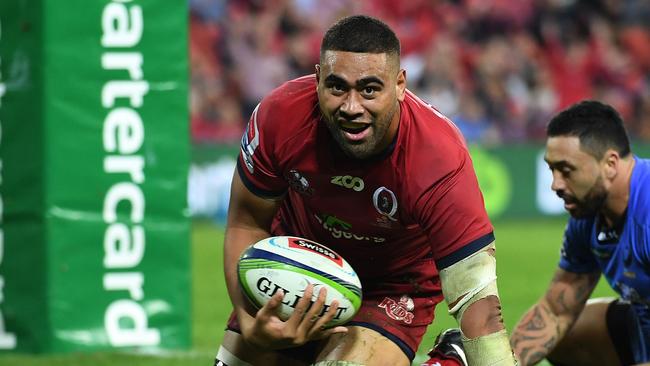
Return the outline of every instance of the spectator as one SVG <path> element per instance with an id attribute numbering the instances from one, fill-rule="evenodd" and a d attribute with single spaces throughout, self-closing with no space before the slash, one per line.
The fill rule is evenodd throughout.
<path id="1" fill-rule="evenodd" d="M 543 128 L 549 117 L 575 101 L 586 98 L 600 99 L 615 106 L 626 120 L 633 139 L 650 141 L 647 113 L 648 74 L 650 70 L 650 4 L 642 0 L 609 1 L 605 0 L 554 1 L 550 0 L 443 0 L 436 2 L 421 0 L 398 3 L 386 0 L 338 0 L 325 2 L 312 0 L 278 0 L 262 2 L 251 0 L 191 0 L 191 6 L 192 123 L 193 139 L 204 142 L 236 142 L 252 109 L 266 93 L 284 80 L 313 71 L 325 26 L 345 15 L 364 13 L 386 19 L 403 41 L 403 61 L 411 81 L 409 87 L 442 112 L 462 119 L 457 122 L 472 131 L 470 140 L 481 142 L 512 142 L 541 141 L 544 137 Z M 469 104 L 471 111 L 459 110 Z M 481 110 L 482 116 L 475 116 L 476 110 Z"/>

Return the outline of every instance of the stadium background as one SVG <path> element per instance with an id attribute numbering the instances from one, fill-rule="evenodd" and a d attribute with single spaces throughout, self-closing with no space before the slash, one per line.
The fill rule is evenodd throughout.
<path id="1" fill-rule="evenodd" d="M 192 323 L 190 350 L 131 349 L 114 352 L 74 353 L 51 355 L 22 355 L 0 354 L 0 365 L 211 365 L 230 308 L 221 271 L 222 228 L 227 202 L 229 181 L 240 135 L 251 110 L 267 92 L 287 79 L 314 71 L 321 33 L 336 19 L 347 14 L 364 13 L 380 17 L 393 27 L 402 41 L 403 65 L 407 70 L 409 88 L 453 119 L 470 143 L 487 207 L 494 221 L 498 244 L 499 282 L 506 324 L 510 329 L 529 305 L 541 295 L 556 267 L 565 215 L 549 190 L 548 174 L 540 159 L 545 124 L 553 113 L 582 98 L 596 98 L 612 104 L 623 114 L 638 154 L 650 157 L 650 30 L 650 6 L 643 0 L 608 1 L 550 0 L 466 0 L 397 2 L 386 0 L 353 1 L 281 0 L 266 1 L 189 0 L 189 119 L 191 164 L 188 175 L 188 206 L 192 219 L 191 242 Z M 437 332 L 454 324 L 441 304 L 415 361 L 421 360 Z M 594 295 L 612 294 L 602 282 Z"/>

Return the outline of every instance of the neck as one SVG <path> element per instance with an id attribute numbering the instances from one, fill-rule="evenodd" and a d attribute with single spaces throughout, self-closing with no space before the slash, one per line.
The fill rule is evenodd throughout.
<path id="1" fill-rule="evenodd" d="M 625 214 L 628 204 L 630 192 L 630 187 L 632 172 L 635 164 L 636 163 L 631 153 L 630 156 L 625 159 L 621 159 L 619 174 L 616 175 L 612 181 L 608 196 L 601 212 L 607 226 L 612 227 L 618 224 Z"/>

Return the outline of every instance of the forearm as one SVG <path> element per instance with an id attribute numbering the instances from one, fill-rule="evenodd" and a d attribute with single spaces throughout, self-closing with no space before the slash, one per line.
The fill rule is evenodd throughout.
<path id="1" fill-rule="evenodd" d="M 533 365 L 542 360 L 551 352 L 571 327 L 583 309 L 586 302 L 598 281 L 599 272 L 587 273 L 572 273 L 558 268 L 555 274 L 550 286 L 543 298 L 526 313 L 516 326 L 511 338 L 511 344 L 522 365 Z"/>
<path id="2" fill-rule="evenodd" d="M 253 314 L 254 310 L 244 297 L 239 287 L 237 268 L 239 257 L 248 246 L 262 239 L 270 236 L 270 229 L 272 220 L 278 208 L 278 201 L 268 200 L 257 197 L 247 190 L 237 173 L 234 173 L 226 230 L 224 241 L 224 272 L 228 293 L 237 315 L 240 319 L 240 326 L 245 313 Z"/>
<path id="3" fill-rule="evenodd" d="M 559 317 L 554 313 L 546 300 L 543 299 L 533 306 L 523 317 L 514 330 L 510 341 L 514 351 L 519 359 L 522 366 L 527 365 L 533 365 L 541 361 L 546 357 L 562 338 L 573 323 L 574 317 Z"/>
<path id="4" fill-rule="evenodd" d="M 516 364 L 508 339 L 508 336 L 503 323 L 500 302 L 496 295 L 486 297 L 479 300 L 474 303 L 464 312 L 463 317 L 460 322 L 463 338 L 462 339 L 467 359 L 470 365 L 489 365 L 510 366 Z"/>
<path id="5" fill-rule="evenodd" d="M 494 257 L 495 248 L 493 242 L 480 251 L 440 271 L 440 276 L 443 287 L 443 293 L 449 305 L 450 313 L 455 316 L 461 328 L 462 334 L 462 339 L 469 365 L 515 365 L 516 363 L 510 347 L 501 314 L 501 308 L 496 281 L 496 261 Z"/>
<path id="6" fill-rule="evenodd" d="M 238 227 L 228 227 L 226 231 L 224 250 L 224 267 L 226 283 L 228 291 L 232 304 L 239 316 L 242 310 L 247 309 L 248 303 L 241 292 L 239 285 L 237 266 L 239 258 L 245 249 L 250 245 L 262 239 L 271 236 L 267 230 Z"/>

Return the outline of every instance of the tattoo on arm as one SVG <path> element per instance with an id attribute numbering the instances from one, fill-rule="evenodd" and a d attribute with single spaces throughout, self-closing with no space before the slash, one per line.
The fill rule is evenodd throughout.
<path id="1" fill-rule="evenodd" d="M 557 338 L 557 318 L 546 304 L 541 303 L 532 308 L 518 324 L 511 338 L 511 343 L 516 353 L 519 357 L 522 365 L 529 365 L 534 364 L 542 360 L 550 351 L 555 346 Z"/>
<path id="2" fill-rule="evenodd" d="M 598 273 L 582 274 L 576 274 L 558 270 L 545 296 L 527 312 L 517 325 L 511 337 L 511 344 L 522 365 L 533 365 L 544 359 L 553 349 L 578 317 L 599 278 Z"/>

